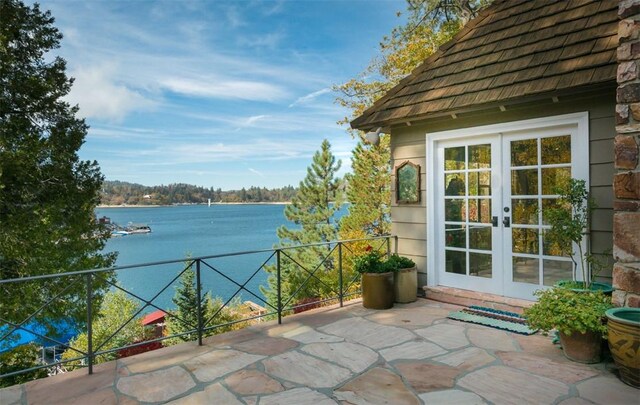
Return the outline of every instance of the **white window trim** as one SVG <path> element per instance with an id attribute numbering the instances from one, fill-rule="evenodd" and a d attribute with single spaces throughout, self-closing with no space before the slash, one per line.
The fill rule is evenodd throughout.
<path id="1" fill-rule="evenodd" d="M 576 113 L 503 123 L 430 133 L 425 133 L 426 139 L 426 192 L 426 215 L 427 221 L 425 230 L 427 241 L 426 251 L 427 259 L 427 286 L 439 286 L 438 274 L 435 261 L 435 245 L 434 230 L 432 226 L 435 222 L 435 193 L 430 192 L 434 188 L 437 160 L 435 155 L 436 143 L 440 140 L 449 139 L 470 138 L 478 136 L 499 135 L 506 133 L 516 133 L 522 131 L 536 130 L 566 126 L 577 126 L 577 138 L 582 141 L 576 145 L 572 145 L 572 162 L 577 162 L 587 157 L 586 173 L 580 172 L 573 176 L 585 180 L 587 188 L 589 187 L 589 112 Z"/>

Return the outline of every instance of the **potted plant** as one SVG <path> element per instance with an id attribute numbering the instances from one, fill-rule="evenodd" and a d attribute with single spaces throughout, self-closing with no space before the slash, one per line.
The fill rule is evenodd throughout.
<path id="1" fill-rule="evenodd" d="M 566 357 L 574 361 L 584 363 L 596 363 L 600 361 L 602 337 L 606 334 L 607 327 L 604 318 L 605 312 L 612 307 L 611 298 L 600 291 L 586 291 L 580 292 L 565 288 L 555 287 L 550 289 L 535 291 L 538 301 L 531 307 L 524 310 L 524 315 L 530 327 L 540 329 L 546 332 L 554 329 L 558 331 L 562 348 Z"/>
<path id="2" fill-rule="evenodd" d="M 608 320 L 608 339 L 609 347 L 619 372 L 619 377 L 623 382 L 636 388 L 640 388 L 640 308 L 620 307 L 622 308 L 613 308 L 606 311 L 606 316 Z"/>
<path id="3" fill-rule="evenodd" d="M 354 261 L 354 269 L 362 275 L 362 287 L 363 307 L 371 309 L 388 309 L 392 307 L 394 302 L 393 273 L 387 269 L 382 259 L 382 254 L 368 246 L 364 255 L 357 256 Z"/>
<path id="4" fill-rule="evenodd" d="M 417 300 L 417 269 L 415 264 L 411 259 L 394 254 L 392 254 L 384 264 L 387 270 L 393 272 L 394 278 L 394 288 L 395 302 L 400 303 L 409 303 Z"/>
<path id="5" fill-rule="evenodd" d="M 584 250 L 582 242 L 584 238 L 589 232 L 589 225 L 592 212 L 598 207 L 595 202 L 589 195 L 585 181 L 572 178 L 562 185 L 555 187 L 554 192 L 559 195 L 556 206 L 544 210 L 544 218 L 551 228 L 544 233 L 545 243 L 551 250 L 555 250 L 554 255 L 567 255 L 573 260 L 573 280 L 560 280 L 556 286 L 582 291 L 587 290 L 600 290 L 610 295 L 613 290 L 611 285 L 592 281 L 604 265 L 588 250 Z M 576 272 L 580 267 L 582 281 L 577 281 Z M 578 248 L 574 252 L 574 246 Z"/>

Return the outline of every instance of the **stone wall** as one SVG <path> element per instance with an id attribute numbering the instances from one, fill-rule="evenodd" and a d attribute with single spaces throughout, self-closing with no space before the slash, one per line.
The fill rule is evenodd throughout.
<path id="1" fill-rule="evenodd" d="M 639 156 L 640 134 L 640 0 L 619 0 L 619 13 L 620 21 L 618 31 L 619 43 L 617 53 L 618 63 L 617 80 L 616 133 L 614 147 L 616 172 L 613 181 L 615 198 L 614 203 L 613 238 L 613 254 L 616 262 L 613 269 L 614 303 L 618 306 L 640 307 L 640 173 Z"/>

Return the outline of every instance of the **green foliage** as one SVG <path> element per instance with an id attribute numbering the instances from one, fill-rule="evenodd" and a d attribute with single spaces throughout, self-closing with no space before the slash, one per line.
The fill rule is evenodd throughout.
<path id="1" fill-rule="evenodd" d="M 582 273 L 583 286 L 588 289 L 595 272 L 591 272 L 590 268 L 596 269 L 600 267 L 598 262 L 590 252 L 584 252 L 582 246 L 582 240 L 588 232 L 589 223 L 592 212 L 597 206 L 589 194 L 585 181 L 571 178 L 566 182 L 556 187 L 553 192 L 559 194 L 558 203 L 546 211 L 545 216 L 551 227 L 545 234 L 546 242 L 556 246 L 562 254 L 566 254 L 571 257 L 575 267 L 580 266 Z M 573 246 L 578 246 L 578 252 L 574 251 Z"/>
<path id="2" fill-rule="evenodd" d="M 531 328 L 538 328 L 544 331 L 555 329 L 569 336 L 574 332 L 583 333 L 590 331 L 606 334 L 606 325 L 603 321 L 605 311 L 612 307 L 611 298 L 600 291 L 588 291 L 580 292 L 558 287 L 545 290 L 540 290 L 535 293 L 539 300 L 531 308 L 525 309 L 524 315 Z"/>
<path id="3" fill-rule="evenodd" d="M 289 202 L 297 190 L 291 186 L 271 189 L 255 187 L 251 187 L 247 189 L 223 191 L 219 189 L 201 187 L 182 183 L 156 186 L 149 186 L 119 181 L 105 181 L 102 188 L 101 197 L 101 204 L 108 205 L 160 205 L 183 204 L 202 204 L 207 203 L 209 199 L 213 202 L 233 203 L 272 202 Z"/>
<path id="4" fill-rule="evenodd" d="M 319 151 L 314 154 L 312 164 L 307 168 L 307 173 L 290 205 L 286 207 L 284 213 L 287 220 L 294 223 L 295 227 L 281 226 L 277 231 L 280 247 L 287 247 L 326 242 L 337 240 L 338 234 L 335 215 L 342 205 L 342 181 L 335 176 L 341 165 L 333 155 L 328 141 L 324 140 Z M 329 246 L 314 246 L 284 250 L 281 256 L 281 287 L 283 302 L 292 298 L 292 303 L 311 297 L 324 297 L 334 295 L 337 289 L 338 277 L 334 257 L 325 258 L 330 252 Z M 266 270 L 270 273 L 268 280 L 268 288 L 262 289 L 270 304 L 277 308 L 277 279 L 275 266 L 268 266 Z M 318 268 L 308 281 L 307 277 Z"/>
<path id="5" fill-rule="evenodd" d="M 353 261 L 355 270 L 359 273 L 375 273 L 396 272 L 403 269 L 415 267 L 415 263 L 411 259 L 394 254 L 390 254 L 387 258 L 384 254 L 377 250 L 373 250 L 372 246 L 367 246 L 366 253 L 354 257 Z"/>
<path id="6" fill-rule="evenodd" d="M 41 365 L 40 360 L 40 349 L 34 344 L 25 344 L 17 347 L 0 355 L 0 374 L 6 374 L 27 369 Z M 35 379 L 47 377 L 47 370 L 45 368 L 26 373 L 0 379 L 0 388 L 24 383 Z"/>
<path id="7" fill-rule="evenodd" d="M 396 254 L 391 254 L 388 258 L 384 264 L 384 267 L 389 271 L 396 272 L 403 269 L 411 268 L 415 267 L 415 262 L 407 257 L 400 256 Z"/>
<path id="8" fill-rule="evenodd" d="M 106 293 L 102 304 L 97 315 L 92 323 L 93 349 L 96 350 L 104 343 L 100 350 L 107 350 L 129 345 L 147 338 L 145 329 L 141 322 L 140 318 L 133 319 L 112 338 L 107 340 L 116 331 L 138 311 L 138 305 L 123 292 L 119 290 L 113 290 Z M 88 350 L 88 336 L 84 331 L 70 342 L 69 346 L 85 352 Z M 118 356 L 117 351 L 106 354 L 95 356 L 94 364 L 115 360 Z M 62 360 L 69 360 L 79 357 L 80 353 L 68 348 L 62 355 Z M 67 363 L 65 367 L 70 370 L 84 363 L 78 359 Z"/>
<path id="9" fill-rule="evenodd" d="M 347 198 L 350 203 L 348 215 L 344 216 L 340 222 L 340 239 L 347 239 L 363 238 L 367 236 L 377 236 L 389 234 L 390 230 L 391 180 L 389 158 L 389 136 L 382 136 L 380 144 L 376 146 L 369 145 L 359 142 L 353 151 L 352 166 L 353 172 L 345 176 L 347 183 L 346 192 Z"/>
<path id="10" fill-rule="evenodd" d="M 63 100 L 71 88 L 72 80 L 66 76 L 64 60 L 49 53 L 59 47 L 62 36 L 53 24 L 54 20 L 49 12 L 42 12 L 37 4 L 28 7 L 18 0 L 1 0 L 0 8 L 0 230 L 0 280 L 111 266 L 116 254 L 101 254 L 109 233 L 95 221 L 94 209 L 97 205 L 102 177 L 97 162 L 79 160 L 78 151 L 84 141 L 88 128 L 84 121 L 76 117 L 78 110 Z M 76 302 L 84 293 L 84 283 L 73 284 L 76 278 L 47 281 L 45 289 L 42 282 L 0 285 L 0 318 L 21 321 L 43 305 L 45 309 L 34 318 L 44 325 L 48 320 L 69 317 L 81 323 L 85 312 Z M 67 291 L 60 299 L 46 306 L 47 300 L 68 287 Z M 99 297 L 106 287 L 105 281 L 99 281 L 94 285 Z"/>
<path id="11" fill-rule="evenodd" d="M 387 269 L 383 260 L 383 256 L 378 250 L 374 250 L 369 247 L 367 253 L 357 256 L 353 259 L 354 267 L 355 271 L 359 273 L 383 273 L 391 271 Z"/>
<path id="12" fill-rule="evenodd" d="M 173 313 L 174 317 L 168 315 L 165 319 L 167 336 L 197 330 L 198 324 L 198 295 L 195 280 L 195 272 L 190 266 L 182 275 L 173 298 L 176 309 Z M 202 299 L 201 312 L 203 328 L 241 320 L 243 316 L 239 299 L 232 300 L 226 307 L 222 308 L 224 303 L 220 298 L 212 299 L 210 294 L 205 294 Z M 197 339 L 197 333 L 195 332 L 164 340 L 164 345 L 172 345 Z M 202 332 L 205 337 L 244 327 L 244 323 L 237 323 Z"/>

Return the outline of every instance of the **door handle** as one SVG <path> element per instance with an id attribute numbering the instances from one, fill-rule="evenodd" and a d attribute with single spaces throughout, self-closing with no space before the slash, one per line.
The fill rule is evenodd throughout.
<path id="1" fill-rule="evenodd" d="M 493 216 L 491 222 L 493 227 L 498 227 L 498 216 Z"/>
<path id="2" fill-rule="evenodd" d="M 510 217 L 506 216 L 504 217 L 502 222 L 505 228 L 511 227 L 510 226 Z"/>

